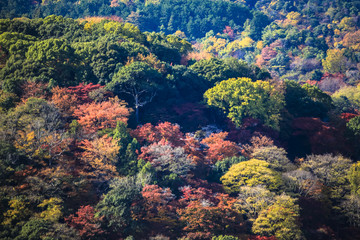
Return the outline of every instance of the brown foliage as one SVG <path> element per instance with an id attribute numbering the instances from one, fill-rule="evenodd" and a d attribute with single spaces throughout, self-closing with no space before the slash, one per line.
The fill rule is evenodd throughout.
<path id="1" fill-rule="evenodd" d="M 65 117 L 67 117 L 71 116 L 74 112 L 74 111 L 79 104 L 78 98 L 74 95 L 76 94 L 69 93 L 67 89 L 65 88 L 61 88 L 57 86 L 58 87 L 55 87 L 51 90 L 52 94 L 51 101 L 61 112 Z"/>
<path id="2" fill-rule="evenodd" d="M 186 134 L 185 141 L 184 139 L 185 144 L 183 148 L 188 155 L 189 159 L 190 157 L 194 163 L 197 164 L 203 163 L 205 157 L 202 151 L 201 150 L 201 145 L 199 141 L 193 137 L 188 134 Z"/>
<path id="3" fill-rule="evenodd" d="M 176 224 L 176 220 L 177 216 L 176 215 L 175 206 L 173 201 L 175 197 L 172 193 L 170 189 L 168 188 L 163 189 L 157 185 L 145 185 L 141 193 L 144 200 L 144 205 L 146 213 L 144 215 L 144 219 L 150 222 L 153 228 L 159 228 L 159 225 L 163 227 L 171 225 L 173 226 Z"/>
<path id="4" fill-rule="evenodd" d="M 47 83 L 39 82 L 27 81 L 21 86 L 22 90 L 22 95 L 21 100 L 22 102 L 26 102 L 27 99 L 31 97 L 46 99 L 48 96 L 48 85 Z"/>
<path id="5" fill-rule="evenodd" d="M 355 32 L 349 32 L 344 36 L 343 41 L 344 46 L 351 48 L 354 48 L 356 50 L 360 50 L 360 30 L 359 30 Z"/>
<path id="6" fill-rule="evenodd" d="M 321 121 L 320 119 L 316 118 L 295 118 L 292 123 L 292 128 L 294 129 L 293 136 L 305 136 L 309 142 L 311 147 L 311 151 L 313 154 L 332 153 L 344 152 L 345 153 L 351 152 L 346 145 L 346 141 L 342 132 L 330 125 Z"/>
<path id="7" fill-rule="evenodd" d="M 264 147 L 274 146 L 274 141 L 268 137 L 260 134 L 253 136 L 250 140 L 250 144 L 243 145 L 242 154 L 246 156 L 250 156 L 254 151 L 255 150 Z"/>
<path id="8" fill-rule="evenodd" d="M 275 57 L 276 57 L 277 53 L 273 48 L 269 47 L 266 47 L 262 49 L 261 55 L 264 60 L 264 61 L 268 61 Z"/>

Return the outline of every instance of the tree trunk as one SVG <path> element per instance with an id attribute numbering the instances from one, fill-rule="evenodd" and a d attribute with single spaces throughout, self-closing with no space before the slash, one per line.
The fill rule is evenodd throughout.
<path id="1" fill-rule="evenodd" d="M 135 95 L 135 107 L 136 121 L 137 125 L 139 125 L 139 104 L 138 95 Z"/>

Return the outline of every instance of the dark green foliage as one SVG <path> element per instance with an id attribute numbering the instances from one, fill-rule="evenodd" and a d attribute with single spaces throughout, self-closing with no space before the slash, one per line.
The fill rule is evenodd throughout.
<path id="1" fill-rule="evenodd" d="M 22 82 L 29 79 L 36 81 L 48 82 L 52 86 L 61 85 L 59 86 L 64 86 L 72 84 L 76 84 L 79 80 L 80 73 L 76 70 L 78 62 L 78 58 L 75 56 L 73 48 L 65 40 L 53 39 L 46 39 L 48 40 L 38 41 L 29 47 L 25 55 L 25 59 L 19 55 L 12 55 L 7 62 L 5 67 L 0 71 L 0 77 L 3 81 L 3 89 L 9 92 L 19 94 Z M 14 46 L 13 44 L 10 49 Z"/>
<path id="2" fill-rule="evenodd" d="M 349 121 L 346 125 L 347 128 L 356 136 L 360 136 L 360 117 L 358 116 L 356 117 L 355 117 L 350 120 Z"/>
<path id="3" fill-rule="evenodd" d="M 9 143 L 4 141 L 0 141 L 0 184 L 3 185 L 8 184 L 6 183 L 11 183 L 11 179 L 10 178 L 13 174 L 15 170 L 14 168 L 19 167 L 20 167 L 21 160 L 18 153 L 16 149 L 13 145 Z"/>
<path id="4" fill-rule="evenodd" d="M 79 18 L 89 16 L 110 16 L 115 15 L 124 18 L 128 17 L 128 21 L 139 25 L 142 30 L 149 31 L 163 31 L 167 34 L 174 33 L 177 29 L 185 32 L 188 37 L 203 37 L 207 31 L 221 32 L 228 24 L 235 28 L 241 28 L 246 20 L 251 17 L 251 13 L 247 7 L 237 3 L 218 0 L 214 1 L 188 0 L 177 0 L 179 1 L 162 0 L 160 4 L 146 3 L 142 1 L 132 1 L 127 6 L 120 1 L 117 7 L 110 7 L 110 1 L 105 0 L 95 1 L 81 1 L 75 5 L 74 1 L 63 0 L 59 1 L 47 1 L 46 4 L 30 7 L 29 2 L 22 0 L 15 1 L 9 1 L 1 6 L 2 10 L 0 13 L 0 17 L 18 17 L 24 14 L 34 17 L 45 17 L 52 14 L 75 18 Z M 261 18 L 254 23 L 257 29 L 262 28 L 262 24 L 258 21 L 263 18 Z M 137 16 L 130 11 L 137 11 Z M 55 35 L 58 31 L 54 31 L 50 33 Z M 61 31 L 61 24 L 57 30 Z"/>
<path id="5" fill-rule="evenodd" d="M 120 148 L 118 156 L 118 160 L 117 167 L 120 174 L 126 176 L 134 176 L 138 172 L 138 168 L 137 157 L 136 151 L 138 151 L 140 147 L 136 139 L 130 136 L 129 131 L 124 123 L 118 122 L 116 127 L 112 134 L 114 139 L 118 140 L 118 145 L 119 143 Z"/>
<path id="6" fill-rule="evenodd" d="M 147 64 L 143 62 L 134 62 L 129 65 L 122 67 L 115 75 L 113 79 L 107 86 L 107 88 L 117 94 L 128 93 L 132 96 L 136 94 L 134 88 L 136 89 L 138 93 L 143 90 L 151 95 L 152 92 L 155 91 L 158 85 L 161 84 L 161 77 L 160 73 L 153 68 Z"/>
<path id="7" fill-rule="evenodd" d="M 75 39 L 84 36 L 85 34 L 83 30 L 83 25 L 78 23 L 76 20 L 69 18 L 65 18 L 61 16 L 58 16 L 52 15 L 43 19 L 43 20 L 37 31 L 37 34 L 43 39 L 54 38 L 58 38 L 62 37 L 66 39 Z"/>
<path id="8" fill-rule="evenodd" d="M 0 2 L 0 14 L 2 18 L 11 18 L 18 17 L 24 15 L 28 15 L 30 10 L 32 9 L 31 4 L 31 2 L 27 0 L 5 0 Z"/>
<path id="9" fill-rule="evenodd" d="M 306 85 L 301 86 L 294 81 L 285 81 L 285 88 L 286 86 L 285 94 L 286 110 L 295 117 L 318 117 L 323 118 L 327 116 L 327 114 L 331 107 L 331 97 L 326 94 L 316 87 L 305 84 Z"/>
<path id="10" fill-rule="evenodd" d="M 134 177 L 125 177 L 123 178 L 114 180 L 114 181 L 111 185 L 111 189 L 103 198 L 98 204 L 97 207 L 98 211 L 97 215 L 101 217 L 102 216 L 104 217 L 108 227 L 112 229 L 120 235 L 135 234 L 144 230 L 141 226 L 141 219 L 138 218 L 143 210 L 140 204 L 141 198 L 141 192 L 142 186 L 141 182 L 138 178 Z"/>
<path id="11" fill-rule="evenodd" d="M 168 74 L 169 83 L 173 85 L 172 90 L 175 90 L 170 92 L 172 96 L 167 96 L 168 98 L 173 96 L 175 94 L 182 98 L 186 101 L 191 101 L 196 102 L 202 100 L 203 95 L 206 90 L 210 87 L 210 83 L 203 77 L 199 75 L 196 71 L 181 65 L 175 65 L 171 70 L 170 76 Z M 178 90 L 175 92 L 173 91 Z"/>
<path id="12" fill-rule="evenodd" d="M 113 36 L 106 36 L 96 40 L 98 41 L 76 43 L 72 45 L 76 49 L 75 52 L 81 57 L 81 61 L 88 65 L 88 69 L 90 76 L 94 74 L 94 81 L 101 84 L 105 84 L 111 81 L 116 69 L 120 68 L 126 61 L 129 55 L 127 50 L 123 47 L 119 43 L 117 38 Z"/>
<path id="13" fill-rule="evenodd" d="M 230 79 L 228 78 L 247 77 L 253 80 L 264 80 L 270 77 L 266 70 L 262 70 L 259 68 L 254 66 L 250 66 L 245 62 L 241 60 L 238 60 L 234 58 L 229 58 L 224 60 L 216 58 L 212 58 L 208 60 L 201 60 L 189 67 L 202 76 L 213 84 L 220 81 Z"/>
<path id="14" fill-rule="evenodd" d="M 31 219 L 27 222 L 25 224 L 21 229 L 20 233 L 16 239 L 19 240 L 36 240 L 41 239 L 41 237 L 45 235 L 45 233 L 49 230 L 50 226 L 50 223 L 44 220 L 36 218 L 32 218 L 34 219 Z"/>
<path id="15" fill-rule="evenodd" d="M 156 95 L 158 91 L 166 86 L 166 82 L 161 77 L 160 73 L 146 63 L 142 62 L 134 62 L 129 65 L 122 67 L 114 76 L 112 81 L 107 85 L 107 89 L 112 91 L 116 94 L 126 97 L 130 96 L 130 100 L 135 108 L 136 118 L 136 122 L 139 123 L 139 108 L 151 102 Z"/>
<path id="16" fill-rule="evenodd" d="M 0 90 L 0 109 L 3 110 L 7 110 L 11 108 L 15 107 L 15 103 L 18 102 L 19 99 L 17 95 L 13 93 L 5 92 Z"/>
<path id="17" fill-rule="evenodd" d="M 263 29 L 269 24 L 270 24 L 270 22 L 269 18 L 265 14 L 261 12 L 255 11 L 254 13 L 253 11 L 253 16 L 249 24 L 249 34 L 252 39 L 257 41 L 261 39 Z"/>
<path id="18" fill-rule="evenodd" d="M 8 54 L 15 55 L 19 55 L 23 57 L 24 57 L 26 52 L 27 52 L 29 46 L 30 46 L 37 40 L 34 36 L 28 35 L 22 34 L 24 33 L 10 32 L 5 32 L 0 35 L 0 43 L 3 49 Z"/>
<path id="19" fill-rule="evenodd" d="M 26 60 L 24 68 L 24 71 L 29 74 L 28 78 L 36 80 L 38 79 L 42 81 L 48 82 L 54 86 L 58 85 L 62 86 L 71 84 L 76 86 L 76 76 L 75 65 L 77 64 L 77 60 L 75 55 L 74 50 L 66 41 L 62 40 L 53 39 L 49 39 L 43 41 L 37 42 L 29 48 L 26 54 Z M 66 82 L 63 81 L 66 79 Z"/>
<path id="20" fill-rule="evenodd" d="M 216 58 L 211 58 L 213 59 L 205 60 L 201 60 L 192 65 L 190 68 L 202 76 L 213 84 L 220 81 L 225 80 L 231 77 L 233 73 L 228 66 L 225 65 L 224 61 Z"/>
<path id="21" fill-rule="evenodd" d="M 359 164 L 352 165 L 359 155 L 360 118 L 358 114 L 356 88 L 359 78 L 359 1 L 252 0 L 240 1 L 208 0 L 123 0 L 44 0 L 40 1 L 0 0 L 0 16 L 15 18 L 0 20 L 0 238 L 6 240 L 44 239 L 97 239 L 96 235 L 84 238 L 81 228 L 68 227 L 67 218 L 86 205 L 96 207 L 95 217 L 81 216 L 85 225 L 102 233 L 105 239 L 211 239 L 215 240 L 260 239 L 280 239 L 302 239 L 301 229 L 309 239 L 330 239 L 336 237 L 358 240 L 359 215 Z M 134 109 L 135 117 L 107 128 L 89 133 L 74 112 L 91 104 L 105 104 L 110 102 Z M 210 163 L 211 151 L 191 131 L 213 122 L 217 127 L 203 128 L 204 137 L 218 131 L 229 131 L 230 145 L 245 156 L 226 158 L 222 156 Z M 225 110 L 231 112 L 238 106 L 244 106 L 244 116 L 234 114 L 238 127 L 233 126 L 204 105 L 202 94 L 216 85 L 216 104 L 222 105 L 229 99 L 239 101 Z M 182 132 L 170 141 L 164 136 L 172 134 L 174 124 L 165 124 L 160 138 L 153 128 L 144 128 L 137 142 L 130 128 L 140 123 L 139 113 L 143 123 L 165 121 L 178 124 Z M 321 64 L 324 59 L 332 60 L 331 52 L 341 55 L 341 74 L 332 64 Z M 246 78 L 246 84 L 234 90 L 230 82 L 218 83 L 230 78 Z M 332 95 L 335 104 L 324 91 L 334 85 L 342 89 Z M 353 160 L 337 155 L 304 155 L 338 151 Z M 259 85 L 262 94 L 251 94 L 250 85 Z M 232 214 L 239 211 L 249 219 L 245 223 Z M 283 193 L 282 176 L 288 193 L 300 199 L 291 199 Z M 88 83 L 100 84 L 95 91 L 87 91 Z M 329 211 L 317 214 L 316 203 Z M 278 111 L 270 117 L 261 113 L 271 112 L 275 107 Z M 273 192 L 266 190 L 257 184 L 267 184 Z M 234 236 L 223 235 L 228 232 L 218 229 L 230 229 Z M 90 114 L 102 116 L 101 109 Z M 227 149 L 215 139 L 213 144 Z M 248 236 L 250 229 L 259 236 Z M 232 191 L 230 196 L 224 193 L 224 188 Z M 283 110 L 282 95 L 287 103 Z M 96 17 L 76 20 L 64 16 L 77 18 Z M 271 130 L 260 122 L 276 128 Z M 223 98 L 226 89 L 231 93 Z M 42 89 L 29 89 L 35 85 Z M 98 176 L 97 170 L 105 171 Z M 143 189 L 152 189 L 150 194 Z M 148 139 L 144 144 L 140 138 Z"/>
<path id="22" fill-rule="evenodd" d="M 141 17 L 143 24 L 141 24 L 141 29 L 149 31 L 163 31 L 167 34 L 173 33 L 177 30 L 181 30 L 189 37 L 193 37 L 197 38 L 202 37 L 211 30 L 215 32 L 220 32 L 224 29 L 226 25 L 237 28 L 241 27 L 247 18 L 251 16 L 249 10 L 245 7 L 239 4 L 223 1 L 208 1 L 194 0 L 190 1 L 186 0 L 173 1 L 167 0 L 162 0 L 160 4 L 149 4 L 142 9 L 141 13 Z"/>
<path id="23" fill-rule="evenodd" d="M 192 50 L 191 44 L 185 40 L 183 40 L 176 36 L 171 35 L 167 36 L 153 32 L 147 34 L 147 40 L 150 45 L 150 51 L 156 55 L 162 61 L 168 62 L 174 64 L 180 64 L 181 56 L 186 54 Z"/>

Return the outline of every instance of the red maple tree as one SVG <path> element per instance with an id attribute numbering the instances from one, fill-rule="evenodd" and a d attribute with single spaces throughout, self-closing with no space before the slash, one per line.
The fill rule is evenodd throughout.
<path id="1" fill-rule="evenodd" d="M 86 205 L 88 206 L 81 206 L 78 210 L 75 215 L 71 214 L 69 217 L 65 218 L 65 220 L 68 224 L 70 226 L 78 230 L 80 235 L 82 239 L 93 239 L 94 237 L 95 236 L 103 234 L 104 232 L 101 228 L 101 223 L 102 219 L 100 218 L 96 218 L 95 215 L 95 210 L 92 206 Z"/>

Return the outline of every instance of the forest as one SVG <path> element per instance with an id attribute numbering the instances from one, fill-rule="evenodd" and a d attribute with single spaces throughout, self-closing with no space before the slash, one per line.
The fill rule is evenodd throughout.
<path id="1" fill-rule="evenodd" d="M 238 0 L 234 1 L 214 0 L 7 0 L 0 3 L 0 240 L 94 240 L 99 239 L 119 240 L 181 240 L 343 240 L 360 239 L 360 1 L 350 0 Z"/>

